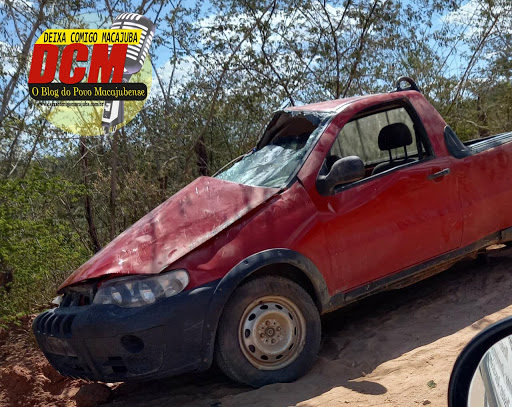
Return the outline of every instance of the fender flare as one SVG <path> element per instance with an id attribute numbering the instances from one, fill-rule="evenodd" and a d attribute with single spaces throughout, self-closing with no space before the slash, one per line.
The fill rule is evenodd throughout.
<path id="1" fill-rule="evenodd" d="M 289 249 L 280 248 L 265 250 L 254 254 L 241 261 L 226 274 L 219 282 L 215 289 L 206 313 L 203 328 L 203 333 L 201 354 L 202 354 L 200 370 L 205 370 L 209 368 L 213 359 L 214 346 L 217 328 L 219 320 L 225 305 L 233 292 L 242 281 L 255 272 L 266 266 L 274 264 L 284 263 L 289 264 L 298 268 L 308 277 L 314 288 L 320 315 L 328 306 L 330 298 L 326 282 L 323 276 L 313 262 L 308 258 L 300 253 Z"/>

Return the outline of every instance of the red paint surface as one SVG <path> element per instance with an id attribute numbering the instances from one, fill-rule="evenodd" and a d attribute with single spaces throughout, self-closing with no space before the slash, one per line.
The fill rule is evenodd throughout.
<path id="1" fill-rule="evenodd" d="M 472 243 L 482 237 L 511 226 L 512 214 L 512 183 L 510 175 L 512 171 L 512 143 L 508 143 L 456 161 L 452 166 L 453 175 L 457 178 L 461 200 L 464 223 L 464 228 L 462 246 Z"/>
<path id="2" fill-rule="evenodd" d="M 62 287 L 108 273 L 156 273 L 168 266 L 187 269 L 191 277 L 190 288 L 221 278 L 237 264 L 252 254 L 271 248 L 290 248 L 311 259 L 324 276 L 330 294 L 352 289 L 478 240 L 494 232 L 512 226 L 512 193 L 510 181 L 512 142 L 460 160 L 448 155 L 443 135 L 446 123 L 419 92 L 409 91 L 333 101 L 294 108 L 289 110 L 338 112 L 298 173 L 299 181 L 280 193 L 275 189 L 251 187 L 205 177 L 198 179 L 139 221 L 73 274 Z M 315 183 L 325 156 L 344 124 L 356 114 L 375 105 L 399 99 L 407 99 L 417 111 L 430 139 L 434 154 L 431 159 L 372 178 L 330 197 L 321 196 L 317 191 Z M 450 168 L 451 174 L 434 182 L 427 180 L 427 176 L 445 168 Z"/>
<path id="3" fill-rule="evenodd" d="M 208 240 L 279 191 L 273 188 L 254 187 L 207 177 L 200 177 L 153 210 L 121 234 L 77 270 L 63 283 L 61 287 L 108 274 L 152 274 L 161 272 L 178 259 Z"/>

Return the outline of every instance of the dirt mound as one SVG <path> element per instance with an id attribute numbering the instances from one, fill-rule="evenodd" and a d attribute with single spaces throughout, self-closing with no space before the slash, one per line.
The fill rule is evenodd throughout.
<path id="1" fill-rule="evenodd" d="M 76 404 L 70 400 L 84 382 L 76 380 L 70 380 L 60 375 L 47 361 L 37 347 L 30 328 L 34 316 L 22 319 L 20 326 L 14 325 L 0 336 L 0 395 L 0 405 L 11 406 L 36 406 L 40 405 L 67 406 L 73 406 Z"/>
<path id="2" fill-rule="evenodd" d="M 0 382 L 5 388 L 9 390 L 9 397 L 13 400 L 19 400 L 30 391 L 33 386 L 35 379 L 31 374 L 31 371 L 27 368 L 17 365 L 15 365 L 0 369 Z"/>

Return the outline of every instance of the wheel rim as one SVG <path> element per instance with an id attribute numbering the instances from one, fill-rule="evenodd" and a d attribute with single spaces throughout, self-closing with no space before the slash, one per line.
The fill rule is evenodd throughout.
<path id="1" fill-rule="evenodd" d="M 239 336 L 239 343 L 244 355 L 251 364 L 261 370 L 275 370 L 283 368 L 293 362 L 299 355 L 304 346 L 306 330 L 305 320 L 301 310 L 291 301 L 281 296 L 266 296 L 254 301 L 245 309 L 240 323 Z"/>

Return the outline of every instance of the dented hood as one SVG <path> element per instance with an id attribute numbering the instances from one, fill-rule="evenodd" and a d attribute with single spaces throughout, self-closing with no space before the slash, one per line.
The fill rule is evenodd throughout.
<path id="1" fill-rule="evenodd" d="M 146 215 L 121 234 L 69 276 L 59 289 L 69 285 L 111 274 L 155 274 L 161 272 L 174 262 L 223 230 L 246 214 L 266 201 L 278 192 L 278 188 L 257 187 L 240 184 L 209 177 L 200 177 Z"/>

